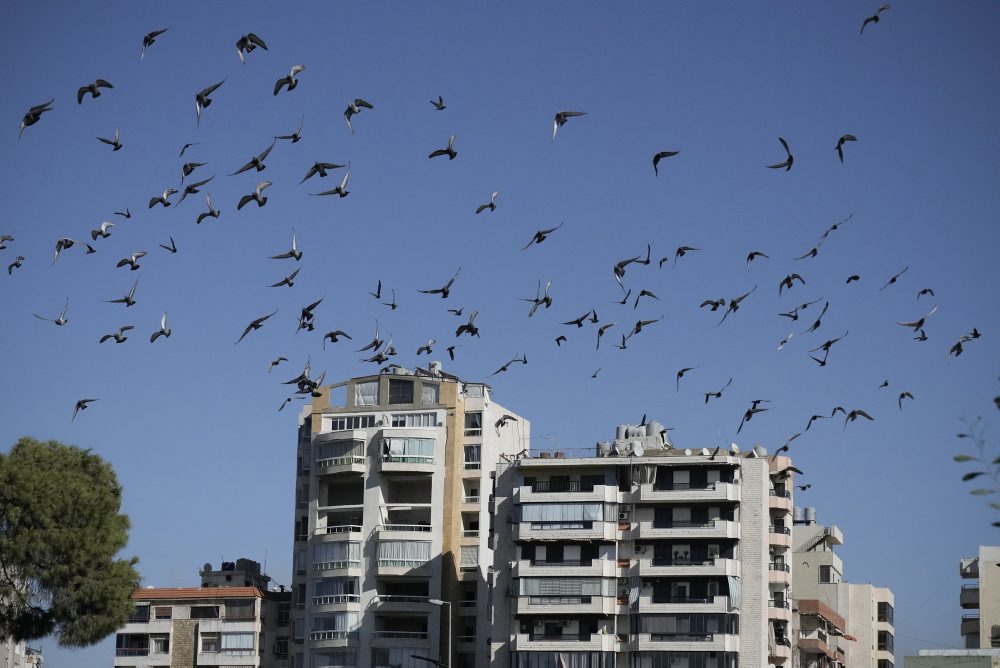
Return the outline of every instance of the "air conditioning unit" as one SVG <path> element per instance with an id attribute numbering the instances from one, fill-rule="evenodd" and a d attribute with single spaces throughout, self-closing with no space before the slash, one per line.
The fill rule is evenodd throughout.
<path id="1" fill-rule="evenodd" d="M 635 553 L 640 554 L 644 554 L 647 548 L 647 546 L 643 545 L 639 545 L 635 547 Z"/>
<path id="2" fill-rule="evenodd" d="M 568 627 L 572 624 L 570 623 L 572 622 L 565 620 L 561 622 L 561 626 L 564 628 Z"/>
<path id="3" fill-rule="evenodd" d="M 623 511 L 618 513 L 618 520 L 621 521 L 625 521 L 629 519 L 629 512 L 627 511 Z"/>
<path id="4" fill-rule="evenodd" d="M 621 588 L 619 592 L 619 597 L 620 597 L 624 598 L 628 596 L 628 589 L 626 588 Z"/>
<path id="5" fill-rule="evenodd" d="M 628 578 L 626 577 L 618 577 L 618 584 L 620 585 L 624 585 L 628 584 Z"/>

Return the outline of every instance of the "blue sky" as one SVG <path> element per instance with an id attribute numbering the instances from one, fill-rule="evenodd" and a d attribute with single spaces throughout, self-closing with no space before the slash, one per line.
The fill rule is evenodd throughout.
<path id="1" fill-rule="evenodd" d="M 128 553 L 137 555 L 146 586 L 194 585 L 200 564 L 245 556 L 264 560 L 277 583 L 290 581 L 296 410 L 275 411 L 307 358 L 332 381 L 376 371 L 354 352 L 380 326 L 401 353 L 394 360 L 413 367 L 418 346 L 435 337 L 444 369 L 478 381 L 521 352 L 530 362 L 490 379 L 496 400 L 532 420 L 536 447 L 588 448 L 644 414 L 674 428 L 672 440 L 683 448 L 759 442 L 772 450 L 836 404 L 868 411 L 875 421 L 822 420 L 794 442 L 791 454 L 813 487 L 795 500 L 844 530 L 845 577 L 896 591 L 896 655 L 960 643 L 957 560 L 998 539 L 993 514 L 960 480 L 960 420 L 982 414 L 996 434 L 1000 368 L 998 130 L 999 9 L 995 3 L 898 2 L 859 37 L 860 23 L 879 3 L 304 3 L 291 9 L 263 3 L 55 3 L 5 6 L 0 38 L 4 76 L 0 233 L 16 237 L 0 255 L 1 269 L 23 254 L 24 266 L 0 277 L 0 344 L 5 353 L 0 448 L 27 434 L 89 446 L 115 465 L 133 524 Z M 179 205 L 148 210 L 148 199 L 177 183 L 187 160 L 208 163 L 192 176 L 215 180 Z M 112 656 L 113 641 L 70 653 L 44 642 L 48 666 L 105 666 Z M 308 196 L 338 185 L 342 171 L 298 183 L 313 162 L 352 163 L 348 198 Z M 479 310 L 480 340 L 461 339 L 453 363 L 444 351 L 460 321 L 445 309 Z M 91 256 L 73 247 L 51 262 L 56 238 L 86 239 L 103 220 L 117 223 Z M 305 119 L 301 142 L 276 144 L 263 171 L 227 176 Z M 297 264 L 267 258 L 288 249 L 293 227 L 304 255 L 295 287 L 270 288 Z M 741 294 L 758 287 L 721 326 L 701 301 Z M 627 307 L 611 271 L 617 261 L 645 253 L 650 243 L 653 263 L 626 268 Z M 611 328 L 597 352 L 595 329 L 561 325 L 593 308 Z M 537 283 L 552 280 L 553 307 L 526 318 Z M 28 108 L 55 97 L 54 108 L 17 138 L 18 121 Z M 314 332 L 294 333 L 298 309 L 322 297 Z M 263 178 L 273 181 L 265 208 L 235 206 Z M 306 65 L 295 91 L 272 95 L 273 83 L 297 63 Z M 267 40 L 241 64 L 233 44 L 250 30 Z M 224 79 L 196 128 L 192 95 Z M 75 100 L 77 88 L 100 77 L 115 85 L 98 99 Z M 895 322 L 916 319 L 936 305 L 921 343 Z M 806 351 L 847 331 L 821 369 Z M 751 399 L 771 399 L 770 409 L 735 433 Z M 357 96 L 373 102 L 348 131 L 342 111 Z M 660 318 L 620 350 L 612 347 L 637 319 Z M 550 141 L 553 115 L 560 110 L 586 111 Z M 449 300 L 415 292 L 442 285 L 461 266 Z M 393 312 L 367 295 L 379 281 L 400 306 Z M 126 323 L 137 327 L 122 346 L 97 340 Z M 984 334 L 951 359 L 949 346 L 975 326 Z M 789 172 L 764 168 L 785 158 L 778 136 L 786 138 L 796 161 Z M 340 327 L 355 339 L 322 349 L 321 333 Z M 223 215 L 195 226 L 207 191 Z M 799 260 L 831 225 L 851 215 L 810 259 Z M 276 316 L 234 347 L 247 323 L 278 308 Z M 793 323 L 777 314 L 813 298 L 821 300 Z M 455 133 L 457 159 L 426 159 Z M 148 250 L 137 272 L 114 267 L 120 257 Z M 566 223 L 543 243 L 520 251 L 536 230 Z M 58 328 L 31 315 L 55 316 L 69 297 L 68 325 Z M 165 26 L 168 31 L 138 60 L 142 35 Z M 149 344 L 165 309 L 173 336 Z M 662 149 L 678 151 L 654 176 L 650 158 Z M 844 133 L 857 135 L 840 164 L 833 147 Z M 139 277 L 133 308 L 101 302 L 125 295 Z M 71 423 L 72 407 L 83 396 L 100 399 Z M 806 280 L 778 296 L 778 282 L 793 272 Z M 826 301 L 831 304 L 818 332 L 803 333 Z M 121 128 L 121 152 L 97 142 Z M 497 190 L 497 211 L 473 214 Z M 695 368 L 675 391 L 675 374 L 682 366 Z M 885 291 L 878 289 L 904 266 L 910 269 Z M 279 355 L 290 359 L 268 375 L 268 362 Z M 439 113 L 427 102 L 440 94 L 448 107 Z M 675 248 L 700 247 L 674 264 Z M 641 288 L 659 296 L 631 305 Z M 733 378 L 720 400 L 703 400 Z M 753 249 L 770 255 L 745 265 Z M 175 239 L 177 255 L 158 248 Z"/>

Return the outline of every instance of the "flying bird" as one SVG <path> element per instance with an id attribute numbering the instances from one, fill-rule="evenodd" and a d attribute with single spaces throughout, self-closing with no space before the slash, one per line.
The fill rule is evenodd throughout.
<path id="1" fill-rule="evenodd" d="M 322 192 L 313 194 L 316 196 L 338 195 L 342 198 L 346 197 L 349 193 L 346 188 L 350 175 L 350 170 L 348 169 L 341 182 L 336 188 Z"/>
<path id="2" fill-rule="evenodd" d="M 283 361 L 288 361 L 287 357 L 281 356 L 271 361 L 268 368 L 268 373 L 270 373 L 273 368 L 277 366 Z"/>
<path id="3" fill-rule="evenodd" d="M 214 179 L 214 175 L 206 179 L 193 183 L 189 183 L 184 189 L 177 203 L 180 204 L 189 194 L 196 194 L 200 192 L 200 188 L 209 182 Z"/>
<path id="4" fill-rule="evenodd" d="M 240 37 L 236 44 L 236 48 L 238 56 L 242 63 L 245 64 L 245 54 L 248 54 L 258 47 L 268 50 L 265 42 L 258 36 L 251 32 Z"/>
<path id="5" fill-rule="evenodd" d="M 394 289 L 391 289 L 392 299 L 390 302 L 378 302 L 383 305 L 389 306 L 391 310 L 396 310 L 398 306 L 396 302 L 396 294 Z"/>
<path id="6" fill-rule="evenodd" d="M 279 287 L 287 285 L 289 287 L 293 287 L 295 278 L 301 269 L 301 267 L 297 267 L 290 275 L 288 275 L 278 282 L 269 286 L 270 287 Z"/>
<path id="7" fill-rule="evenodd" d="M 280 78 L 276 81 L 273 93 L 276 96 L 283 87 L 287 86 L 287 91 L 292 91 L 297 87 L 298 83 L 296 75 L 307 68 L 303 65 L 294 65 L 287 76 Z"/>
<path id="8" fill-rule="evenodd" d="M 129 266 L 131 271 L 137 271 L 140 267 L 138 260 L 147 255 L 147 251 L 138 251 L 121 260 L 116 265 L 117 269 L 125 266 Z"/>
<path id="9" fill-rule="evenodd" d="M 595 380 L 602 369 L 602 368 L 599 367 L 592 375 L 591 378 Z"/>
<path id="10" fill-rule="evenodd" d="M 563 335 L 560 335 L 556 337 L 555 341 L 557 345 L 557 347 L 561 347 L 561 343 L 567 341 L 567 337 Z"/>
<path id="11" fill-rule="evenodd" d="M 271 181 L 266 180 L 257 184 L 253 193 L 242 196 L 238 204 L 237 209 L 239 210 L 251 201 L 255 201 L 259 208 L 264 206 L 269 199 L 261 193 L 267 188 L 272 185 Z"/>
<path id="12" fill-rule="evenodd" d="M 173 254 L 177 253 L 177 247 L 172 237 L 173 236 L 169 237 L 170 243 L 169 245 L 163 244 L 159 244 L 160 247 L 169 252 Z"/>
<path id="13" fill-rule="evenodd" d="M 564 223 L 564 221 L 557 226 L 552 228 L 544 229 L 537 231 L 527 245 L 521 248 L 522 251 L 534 244 L 539 244 L 546 240 L 548 235 L 562 227 Z"/>
<path id="14" fill-rule="evenodd" d="M 199 167 L 208 164 L 204 162 L 187 162 L 182 165 L 182 176 L 181 180 L 182 184 L 185 178 L 195 171 Z"/>
<path id="15" fill-rule="evenodd" d="M 503 372 L 507 371 L 513 363 L 518 362 L 523 364 L 527 364 L 526 354 L 519 357 L 515 357 L 506 363 L 489 376 L 491 377 Z"/>
<path id="16" fill-rule="evenodd" d="M 325 351 L 325 344 L 327 340 L 330 340 L 332 344 L 338 342 L 340 337 L 348 339 L 353 339 L 347 333 L 342 330 L 338 330 L 330 331 L 325 334 L 323 338 L 323 348 Z"/>
<path id="17" fill-rule="evenodd" d="M 449 296 L 451 287 L 461 270 L 460 266 L 455 273 L 445 285 L 441 288 L 425 290 L 418 290 L 418 292 L 426 294 L 440 294 L 442 299 L 445 299 Z"/>
<path id="18" fill-rule="evenodd" d="M 225 80 L 223 80 L 196 93 L 196 116 L 197 120 L 196 125 L 200 125 L 200 121 L 202 110 L 208 107 L 213 101 L 208 97 L 223 84 Z"/>
<path id="19" fill-rule="evenodd" d="M 849 276 L 846 281 L 846 284 L 849 284 L 854 281 L 858 281 L 860 280 L 860 276 L 856 274 Z"/>
<path id="20" fill-rule="evenodd" d="M 313 176 L 318 175 L 322 178 L 326 177 L 328 170 L 340 169 L 346 166 L 341 164 L 322 162 L 316 162 L 310 168 L 300 182 L 300 184 L 304 182 Z"/>
<path id="21" fill-rule="evenodd" d="M 689 371 L 697 369 L 697 367 L 690 367 L 688 368 L 683 368 L 678 371 L 676 375 L 676 391 L 680 392 L 679 391 L 679 382 L 682 377 Z"/>
<path id="22" fill-rule="evenodd" d="M 876 10 L 875 14 L 871 16 L 864 19 L 863 23 L 861 27 L 860 34 L 863 35 L 864 28 L 870 23 L 878 23 L 880 19 L 880 14 L 884 11 L 890 9 L 890 3 L 886 3 L 879 6 Z"/>
<path id="23" fill-rule="evenodd" d="M 598 329 L 596 342 L 596 348 L 594 349 L 599 349 L 600 343 L 602 338 L 606 331 L 615 325 L 617 323 L 608 323 L 603 325 Z"/>
<path id="24" fill-rule="evenodd" d="M 458 327 L 456 331 L 456 337 L 460 337 L 463 333 L 467 333 L 471 336 L 479 337 L 479 329 L 474 323 L 475 318 L 478 316 L 478 311 L 473 311 L 470 315 L 468 322 Z"/>
<path id="25" fill-rule="evenodd" d="M 719 308 L 726 305 L 726 301 L 724 298 L 720 298 L 716 300 L 709 299 L 702 302 L 699 308 L 703 308 L 710 305 L 710 309 L 713 313 Z"/>
<path id="26" fill-rule="evenodd" d="M 426 344 L 419 347 L 418 348 L 416 353 L 418 356 L 425 353 L 429 355 L 432 354 L 432 346 L 436 343 L 436 339 L 430 338 Z"/>
<path id="27" fill-rule="evenodd" d="M 275 136 L 274 139 L 290 140 L 291 143 L 297 143 L 301 138 L 300 134 L 304 123 L 304 115 L 300 118 L 300 123 L 297 129 L 291 134 L 287 135 Z"/>
<path id="28" fill-rule="evenodd" d="M 161 318 L 160 329 L 153 333 L 150 338 L 150 343 L 155 342 L 160 336 L 169 338 L 171 334 L 171 329 L 167 327 L 167 313 L 165 310 Z"/>
<path id="29" fill-rule="evenodd" d="M 743 416 L 737 431 L 737 433 L 740 433 L 742 428 L 745 423 L 750 421 L 755 414 L 769 410 L 768 408 L 761 408 L 757 406 L 757 402 L 755 401 L 753 406 L 746 411 Z"/>
<path id="30" fill-rule="evenodd" d="M 62 326 L 68 323 L 68 319 L 66 317 L 66 313 L 68 309 L 68 296 L 67 298 L 64 307 L 61 311 L 58 317 L 54 319 L 44 317 L 37 314 L 33 314 L 36 318 L 52 322 L 58 326 Z"/>
<path id="31" fill-rule="evenodd" d="M 784 168 L 786 172 L 790 170 L 794 161 L 794 158 L 785 139 L 779 136 L 778 139 L 786 151 L 787 157 L 785 161 L 771 165 L 766 166 L 772 169 L 779 169 Z"/>
<path id="32" fill-rule="evenodd" d="M 47 102 L 39 105 L 32 106 L 23 116 L 19 132 L 18 139 L 20 139 L 24 129 L 29 126 L 33 125 L 39 121 L 43 113 L 52 109 L 51 105 L 53 104 L 54 98 Z"/>
<path id="33" fill-rule="evenodd" d="M 117 151 L 121 149 L 122 145 L 120 141 L 120 129 L 116 128 L 113 139 L 107 139 L 99 136 L 95 137 L 100 141 L 113 147 L 113 151 Z"/>
<path id="34" fill-rule="evenodd" d="M 838 140 L 835 149 L 837 152 L 840 160 L 843 164 L 844 157 L 843 152 L 843 147 L 846 142 L 852 142 L 857 140 L 857 137 L 851 134 L 843 134 Z"/>
<path id="35" fill-rule="evenodd" d="M 897 324 L 906 327 L 910 327 L 915 330 L 913 331 L 922 330 L 925 320 L 936 312 L 938 307 L 936 304 L 927 314 L 914 321 L 908 322 L 897 322 Z"/>
<path id="36" fill-rule="evenodd" d="M 705 397 L 705 404 L 707 404 L 710 398 L 721 398 L 722 393 L 732 384 L 733 378 L 730 378 L 726 385 L 717 392 L 711 392 L 703 393 Z"/>
<path id="37" fill-rule="evenodd" d="M 264 322 L 277 313 L 279 309 L 275 309 L 272 313 L 253 320 L 245 329 L 239 339 L 235 343 L 237 344 L 243 340 L 246 335 L 253 331 L 259 330 L 262 326 Z"/>
<path id="38" fill-rule="evenodd" d="M 274 259 L 278 260 L 283 259 L 293 259 L 300 262 L 303 253 L 297 249 L 296 234 L 294 228 L 292 228 L 292 233 L 293 231 L 291 246 L 290 250 L 284 253 L 270 257 L 269 259 Z"/>
<path id="39" fill-rule="evenodd" d="M 564 322 L 561 324 L 568 325 L 574 325 L 578 328 L 582 327 L 584 322 L 589 320 L 594 323 L 596 323 L 596 311 L 591 310 L 586 313 L 575 319 L 570 321 Z"/>
<path id="40" fill-rule="evenodd" d="M 792 289 L 795 280 L 797 279 L 800 283 L 804 285 L 805 283 L 804 279 L 797 273 L 793 273 L 788 275 L 780 281 L 779 286 L 779 297 L 785 287 Z"/>
<path id="41" fill-rule="evenodd" d="M 88 404 L 98 400 L 99 399 L 81 399 L 76 402 L 73 412 L 72 416 L 71 421 L 75 420 L 77 413 L 88 408 Z"/>
<path id="42" fill-rule="evenodd" d="M 133 306 L 136 302 L 134 298 L 138 283 L 138 279 L 137 277 L 128 293 L 122 299 L 108 300 L 104 300 L 108 303 L 123 303 L 127 307 Z"/>
<path id="43" fill-rule="evenodd" d="M 384 342 L 380 337 L 379 332 L 379 325 L 376 319 L 376 331 L 374 336 L 371 342 L 364 347 L 356 351 L 359 352 L 363 352 L 369 350 L 374 350 L 380 348 Z"/>
<path id="44" fill-rule="evenodd" d="M 812 332 L 817 330 L 821 325 L 822 318 L 827 311 L 830 303 L 826 301 L 820 315 L 816 320 L 803 334 Z"/>
<path id="45" fill-rule="evenodd" d="M 770 260 L 769 256 L 762 252 L 758 251 L 753 251 L 747 255 L 746 261 L 748 270 L 749 272 L 750 263 L 758 257 L 763 257 Z"/>
<path id="46" fill-rule="evenodd" d="M 899 395 L 898 400 L 899 409 L 902 410 L 902 402 L 904 398 L 908 398 L 912 400 L 914 399 L 913 394 L 908 391 L 904 391 Z"/>
<path id="47" fill-rule="evenodd" d="M 320 298 L 320 299 L 306 306 L 301 309 L 296 333 L 301 330 L 313 331 L 314 327 L 313 323 L 314 311 L 322 302 L 324 298 Z"/>
<path id="48" fill-rule="evenodd" d="M 699 248 L 685 246 L 681 246 L 675 251 L 674 268 L 676 268 L 679 258 L 684 256 L 689 252 L 702 250 Z M 661 266 L 663 261 L 661 259 Z"/>
<path id="49" fill-rule="evenodd" d="M 12 275 L 13 270 L 16 268 L 21 268 L 22 264 L 26 257 L 23 256 L 16 256 L 14 262 L 8 265 L 7 269 L 9 275 Z"/>
<path id="50" fill-rule="evenodd" d="M 624 277 L 627 266 L 633 263 L 648 265 L 650 261 L 651 245 L 647 244 L 647 254 L 645 260 L 643 260 L 641 255 L 619 261 L 613 266 L 613 273 L 619 285 L 623 290 L 625 289 L 622 283 L 622 278 Z"/>
<path id="51" fill-rule="evenodd" d="M 909 269 L 908 265 L 906 267 L 890 278 L 885 285 L 884 285 L 878 290 L 880 291 L 884 290 L 891 285 L 896 283 L 897 279 Z"/>
<path id="52" fill-rule="evenodd" d="M 144 54 L 146 49 L 155 43 L 157 37 L 166 32 L 169 28 L 151 31 L 143 37 L 140 58 L 140 62 L 144 58 Z"/>
<path id="53" fill-rule="evenodd" d="M 518 420 L 515 416 L 507 414 L 503 414 L 495 423 L 495 427 L 498 437 L 501 428 L 505 427 L 508 423 L 513 422 L 517 422 Z"/>
<path id="54" fill-rule="evenodd" d="M 107 238 L 111 235 L 110 228 L 115 226 L 115 224 L 111 222 L 102 222 L 99 228 L 91 230 L 90 234 L 94 242 L 99 238 Z"/>
<path id="55" fill-rule="evenodd" d="M 532 306 L 529 312 L 529 318 L 533 316 L 539 306 L 544 305 L 547 310 L 552 304 L 552 299 L 549 295 L 549 291 L 552 283 L 551 279 L 548 281 L 543 293 L 542 294 L 540 279 L 536 291 L 536 298 L 516 298 L 522 301 L 531 302 Z"/>
<path id="56" fill-rule="evenodd" d="M 451 361 L 455 361 L 455 353 L 454 353 L 456 346 L 452 345 L 447 348 L 447 351 L 449 355 Z"/>
<path id="57" fill-rule="evenodd" d="M 819 419 L 828 419 L 828 416 L 815 414 L 810 417 L 806 427 L 804 431 L 808 431 L 811 426 L 813 422 Z"/>
<path id="58" fill-rule="evenodd" d="M 292 397 L 288 397 L 287 396 L 279 407 L 278 412 L 282 411 L 284 407 L 292 401 Z"/>
<path id="59" fill-rule="evenodd" d="M 443 97 L 439 95 L 437 101 L 433 100 L 428 101 L 435 107 L 436 110 L 441 111 L 447 107 L 444 103 Z"/>
<path id="60" fill-rule="evenodd" d="M 495 211 L 496 207 L 496 199 L 499 194 L 499 190 L 492 193 L 491 198 L 489 202 L 481 205 L 476 209 L 475 213 L 478 214 L 482 213 L 484 210 L 488 209 L 491 211 Z"/>
<path id="61" fill-rule="evenodd" d="M 657 300 L 661 299 L 650 290 L 642 289 L 636 299 L 634 303 L 634 309 L 637 308 L 640 299 L 645 296 L 650 297 Z"/>
<path id="62" fill-rule="evenodd" d="M 264 161 L 275 145 L 275 140 L 273 140 L 271 144 L 263 151 L 259 154 L 253 157 L 244 165 L 235 172 L 229 175 L 233 176 L 249 170 L 252 168 L 259 172 L 266 168 Z"/>
<path id="63" fill-rule="evenodd" d="M 206 200 L 208 207 L 208 211 L 201 213 L 196 220 L 196 224 L 200 224 L 206 217 L 212 217 L 218 219 L 221 213 L 218 209 L 213 208 L 211 200 L 211 195 L 207 193 Z"/>
<path id="64" fill-rule="evenodd" d="M 722 318 L 717 325 L 721 325 L 730 313 L 735 313 L 739 308 L 742 301 L 757 289 L 757 285 L 755 284 L 754 288 L 747 292 L 739 296 L 730 299 L 727 309 Z"/>
<path id="65" fill-rule="evenodd" d="M 179 157 L 183 157 L 183 156 L 187 149 L 193 146 L 200 144 L 200 142 L 195 142 L 191 143 L 186 143 L 183 145 L 181 150 L 179 154 Z"/>
<path id="66" fill-rule="evenodd" d="M 178 192 L 178 190 L 174 188 L 166 188 L 160 196 L 152 197 L 149 202 L 148 208 L 152 209 L 156 204 L 160 204 L 164 207 L 170 207 L 169 197 Z"/>
<path id="67" fill-rule="evenodd" d="M 874 421 L 874 418 L 869 415 L 868 413 L 863 410 L 859 409 L 854 409 L 847 414 L 844 425 L 845 430 L 848 422 L 852 422 L 861 417 L 869 420 L 870 421 Z"/>
<path id="68" fill-rule="evenodd" d="M 357 97 L 353 102 L 349 103 L 344 112 L 344 116 L 347 124 L 353 134 L 354 130 L 351 121 L 352 116 L 361 112 L 362 108 L 374 109 L 373 105 L 365 100 Z"/>
<path id="69" fill-rule="evenodd" d="M 661 159 L 676 156 L 680 151 L 662 151 L 655 154 L 652 159 L 652 163 L 654 168 L 654 175 L 658 177 L 658 165 Z"/>
<path id="70" fill-rule="evenodd" d="M 552 141 L 554 141 L 559 128 L 566 124 L 569 118 L 585 115 L 588 112 L 568 111 L 560 111 L 555 114 L 552 135 Z"/>
<path id="71" fill-rule="evenodd" d="M 932 296 L 935 296 L 934 291 L 930 288 L 924 288 L 919 291 L 917 295 L 917 299 L 918 299 L 923 295 L 928 294 Z"/>
<path id="72" fill-rule="evenodd" d="M 629 336 L 638 334 L 642 331 L 644 327 L 653 324 L 662 320 L 663 316 L 659 318 L 650 320 L 640 320 L 636 322 L 630 335 Z"/>
<path id="73" fill-rule="evenodd" d="M 428 155 L 428 159 L 445 155 L 447 155 L 451 161 L 457 156 L 457 152 L 452 148 L 456 138 L 456 134 L 452 134 L 449 138 L 446 148 L 433 151 Z"/>
<path id="74" fill-rule="evenodd" d="M 108 340 L 113 339 L 118 344 L 122 343 L 127 340 L 128 337 L 123 334 L 126 332 L 135 328 L 131 325 L 128 325 L 121 327 L 114 333 L 104 335 L 100 338 L 99 343 L 103 343 Z"/>
<path id="75" fill-rule="evenodd" d="M 803 491 L 805 491 L 811 488 L 811 483 L 806 483 L 808 484 L 800 485 L 796 485 L 795 488 L 796 489 Z"/>
<path id="76" fill-rule="evenodd" d="M 113 85 L 106 80 L 98 78 L 95 82 L 83 86 L 78 89 L 77 98 L 79 104 L 81 104 L 85 94 L 89 93 L 94 100 L 101 95 L 100 88 L 104 88 L 113 89 Z"/>

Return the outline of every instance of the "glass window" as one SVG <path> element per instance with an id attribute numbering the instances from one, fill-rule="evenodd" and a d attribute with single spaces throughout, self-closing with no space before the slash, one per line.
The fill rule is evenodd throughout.
<path id="1" fill-rule="evenodd" d="M 463 546 L 461 549 L 461 553 L 460 570 L 464 572 L 472 572 L 478 570 L 479 558 L 479 546 Z"/>
<path id="2" fill-rule="evenodd" d="M 383 443 L 383 460 L 390 462 L 419 463 L 433 463 L 435 439 L 413 438 L 386 438 Z"/>
<path id="3" fill-rule="evenodd" d="M 389 404 L 410 404 L 414 403 L 414 392 L 413 381 L 407 380 L 389 379 Z"/>
<path id="4" fill-rule="evenodd" d="M 433 427 L 437 426 L 437 417 L 436 413 L 431 412 L 429 413 L 416 413 L 392 414 L 391 419 L 391 427 Z"/>
<path id="5" fill-rule="evenodd" d="M 465 436 L 480 436 L 482 433 L 482 412 L 465 412 Z"/>
<path id="6" fill-rule="evenodd" d="M 220 649 L 220 637 L 219 633 L 202 633 L 201 636 L 200 651 L 203 653 L 217 653 Z"/>
<path id="7" fill-rule="evenodd" d="M 235 599 L 225 601 L 225 615 L 227 619 L 253 619 L 255 616 L 255 599 Z"/>
<path id="8" fill-rule="evenodd" d="M 425 382 L 422 385 L 422 390 L 421 403 L 424 405 L 434 405 L 439 403 L 439 386 L 436 384 L 429 384 Z"/>
<path id="9" fill-rule="evenodd" d="M 155 619 L 170 619 L 172 616 L 172 608 L 169 606 L 158 606 L 154 608 L 154 615 Z"/>
<path id="10" fill-rule="evenodd" d="M 378 404 L 378 390 L 379 382 L 377 380 L 367 382 L 355 383 L 355 406 L 373 406 Z"/>
<path id="11" fill-rule="evenodd" d="M 354 416 L 339 416 L 331 418 L 330 427 L 330 431 L 338 431 L 371 428 L 375 425 L 374 415 L 356 415 Z"/>
<path id="12" fill-rule="evenodd" d="M 219 616 L 219 610 L 218 606 L 192 606 L 190 612 L 190 619 L 217 619 Z"/>
<path id="13" fill-rule="evenodd" d="M 480 467 L 481 457 L 481 445 L 464 445 L 465 469 L 474 469 Z"/>
<path id="14" fill-rule="evenodd" d="M 414 568 L 426 565 L 431 560 L 431 543 L 423 541 L 380 541 L 378 548 L 378 561 L 380 566 Z"/>
<path id="15" fill-rule="evenodd" d="M 253 653 L 255 646 L 255 634 L 252 632 L 227 632 L 221 634 L 221 652 L 240 654 L 248 654 Z"/>

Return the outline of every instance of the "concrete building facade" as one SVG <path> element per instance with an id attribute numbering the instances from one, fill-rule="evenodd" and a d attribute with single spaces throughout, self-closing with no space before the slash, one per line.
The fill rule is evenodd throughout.
<path id="1" fill-rule="evenodd" d="M 960 575 L 965 580 L 976 580 L 962 584 L 960 594 L 960 605 L 965 611 L 962 617 L 960 630 L 965 648 L 972 649 L 1000 648 L 1000 546 L 980 546 L 978 556 L 962 559 L 960 563 Z"/>
<path id="2" fill-rule="evenodd" d="M 615 439 L 588 451 L 529 454 L 499 466 L 494 494 L 494 591 L 490 664 L 498 668 L 760 668 L 770 665 L 792 665 L 789 637 L 791 566 L 791 492 L 794 474 L 788 457 L 769 457 L 760 449 L 742 455 L 737 448 L 685 450 L 672 448 L 661 425 L 619 426 Z"/>
<path id="3" fill-rule="evenodd" d="M 356 378 L 321 388 L 320 394 L 300 415 L 296 485 L 292 655 L 295 668 L 372 667 L 423 668 L 431 664 L 419 657 L 470 667 L 483 665 L 490 635 L 488 567 L 493 561 L 489 535 L 489 493 L 492 471 L 501 457 L 511 458 L 527 447 L 531 424 L 493 401 L 488 385 L 466 382 L 442 371 L 438 362 L 425 369 L 409 370 L 393 365 L 376 375 Z"/>
<path id="4" fill-rule="evenodd" d="M 0 668 L 33 668 L 40 667 L 44 660 L 40 650 L 29 647 L 24 641 L 16 642 L 11 638 L 0 638 Z"/>

